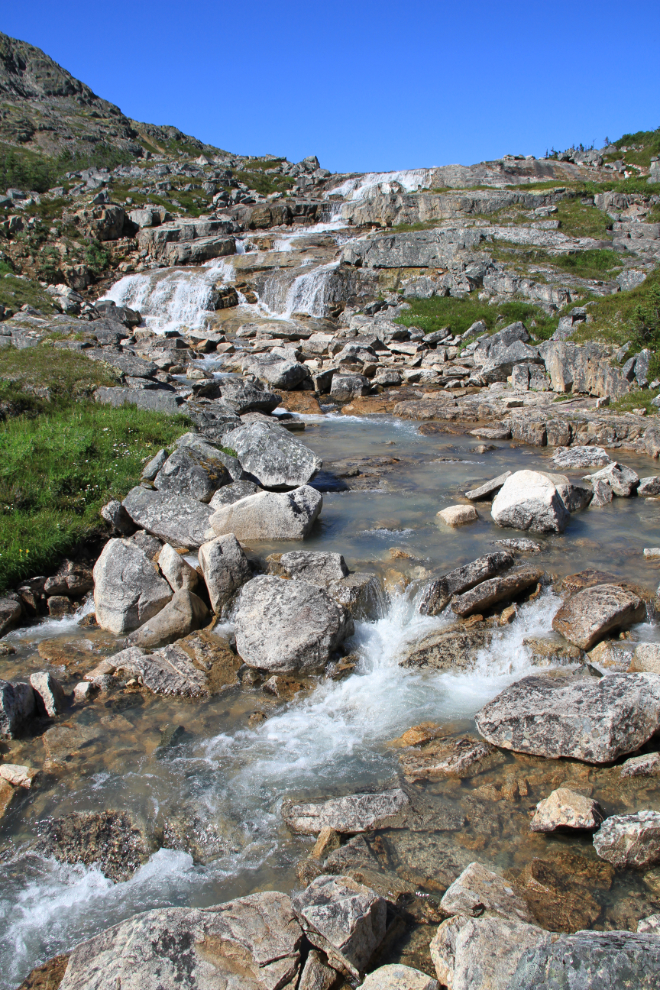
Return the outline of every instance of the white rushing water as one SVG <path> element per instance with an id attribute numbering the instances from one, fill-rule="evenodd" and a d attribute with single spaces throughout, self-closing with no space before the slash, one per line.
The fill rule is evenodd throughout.
<path id="1" fill-rule="evenodd" d="M 383 184 L 397 183 L 403 187 L 406 192 L 412 192 L 422 188 L 429 188 L 433 182 L 434 168 L 424 168 L 378 173 L 367 173 L 358 177 L 345 180 L 342 184 L 324 193 L 324 198 L 340 196 L 345 200 L 354 201 L 366 198 L 372 189 Z"/>

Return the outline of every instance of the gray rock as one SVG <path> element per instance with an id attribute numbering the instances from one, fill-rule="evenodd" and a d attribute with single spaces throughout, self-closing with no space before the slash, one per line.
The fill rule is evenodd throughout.
<path id="1" fill-rule="evenodd" d="M 480 486 L 465 493 L 465 497 L 472 501 L 489 500 L 500 490 L 504 483 L 511 475 L 512 471 L 507 471 L 497 477 L 486 482 Z"/>
<path id="2" fill-rule="evenodd" d="M 570 597 L 555 614 L 552 625 L 557 632 L 570 642 L 586 651 L 591 650 L 607 633 L 617 629 L 626 628 L 635 623 L 642 622 L 646 619 L 646 607 L 643 601 L 631 592 L 613 584 L 603 584 L 583 589 Z"/>
<path id="3" fill-rule="evenodd" d="M 239 598 L 235 621 L 237 651 L 247 665 L 277 673 L 323 668 L 329 661 L 334 651 L 344 639 L 353 634 L 353 621 L 346 609 L 339 605 L 322 589 L 302 581 L 287 581 L 273 576 L 258 576 L 244 586 Z"/>
<path id="4" fill-rule="evenodd" d="M 189 400 L 187 414 L 206 439 L 221 443 L 225 434 L 241 425 L 241 421 L 232 408 L 222 402 L 200 399 L 202 400 Z"/>
<path id="5" fill-rule="evenodd" d="M 509 990 L 511 980 L 524 953 L 549 940 L 550 936 L 539 927 L 521 922 L 516 919 L 493 916 L 470 918 L 459 915 L 442 923 L 430 945 L 431 954 L 439 980 L 451 990 Z M 531 983 L 525 985 L 525 990 L 536 990 L 536 986 Z"/>
<path id="6" fill-rule="evenodd" d="M 639 475 L 632 469 L 618 462 L 612 462 L 599 471 L 591 475 L 586 476 L 584 480 L 594 483 L 596 481 L 604 481 L 608 483 L 615 495 L 622 497 L 629 497 L 635 493 L 639 485 L 640 481 Z"/>
<path id="7" fill-rule="evenodd" d="M 332 598 L 341 605 L 345 607 L 355 619 L 372 620 L 382 616 L 387 600 L 377 576 L 368 572 L 355 572 L 337 581 L 330 583 L 326 589 Z"/>
<path id="8" fill-rule="evenodd" d="M 400 964 L 391 964 L 380 967 L 368 974 L 364 981 L 360 986 L 359 990 L 439 990 L 437 981 L 431 978 L 427 974 L 408 966 Z"/>
<path id="9" fill-rule="evenodd" d="M 0 636 L 15 627 L 19 622 L 23 613 L 22 607 L 19 601 L 8 597 L 0 598 Z"/>
<path id="10" fill-rule="evenodd" d="M 215 443 L 193 432 L 187 432 L 177 439 L 175 446 L 179 448 L 185 447 L 191 450 L 202 460 L 211 459 L 215 467 L 219 462 L 224 466 L 230 477 L 232 483 L 242 480 L 244 473 L 238 460 L 235 456 L 229 454 Z"/>
<path id="11" fill-rule="evenodd" d="M 157 559 L 160 570 L 174 592 L 185 590 L 193 591 L 199 583 L 199 576 L 196 570 L 186 561 L 182 555 L 172 548 L 170 544 L 165 544 L 160 551 Z"/>
<path id="12" fill-rule="evenodd" d="M 101 386 L 94 391 L 94 400 L 100 403 L 117 407 L 129 404 L 134 405 L 139 409 L 173 415 L 180 415 L 186 412 L 184 400 L 173 392 L 157 389 L 147 389 Z"/>
<path id="13" fill-rule="evenodd" d="M 594 834 L 593 843 L 598 855 L 618 868 L 629 868 L 648 869 L 660 861 L 660 811 L 643 810 L 633 814 L 612 816 L 606 819 L 598 832 Z"/>
<path id="14" fill-rule="evenodd" d="M 441 900 L 441 907 L 447 915 L 479 916 L 485 913 L 522 921 L 528 923 L 533 923 L 534 919 L 527 904 L 503 878 L 475 861 L 466 867 L 460 875 L 448 888 Z"/>
<path id="15" fill-rule="evenodd" d="M 660 725 L 660 676 L 652 674 L 629 674 L 615 673 L 601 679 L 542 675 L 528 676 L 508 687 L 476 714 L 475 719 L 480 734 L 491 743 L 502 748 L 552 758 L 568 757 L 595 764 L 609 762 L 636 750 L 654 734 Z"/>
<path id="16" fill-rule="evenodd" d="M 36 714 L 36 701 L 33 689 L 29 683 L 19 681 L 12 683 L 0 679 L 0 736 L 7 738 L 17 738 Z"/>
<path id="17" fill-rule="evenodd" d="M 156 537 L 146 532 L 144 529 L 140 529 L 131 537 L 132 541 L 143 550 L 149 560 L 157 562 L 164 545 L 162 541 Z"/>
<path id="18" fill-rule="evenodd" d="M 161 449 L 145 466 L 142 473 L 142 479 L 146 480 L 153 481 L 160 470 L 168 458 L 168 453 L 165 449 Z"/>
<path id="19" fill-rule="evenodd" d="M 138 627 L 161 611 L 172 598 L 172 589 L 159 574 L 157 568 L 147 557 L 143 550 L 132 541 L 123 539 L 111 539 L 106 545 L 95 565 L 93 572 L 95 585 L 94 596 L 97 621 L 101 627 L 117 635 L 122 635 Z"/>
<path id="20" fill-rule="evenodd" d="M 541 545 L 529 539 L 523 538 L 505 539 L 494 541 L 495 545 L 503 546 L 506 550 L 517 552 L 539 552 L 543 549 Z"/>
<path id="21" fill-rule="evenodd" d="M 244 371 L 253 374 L 275 388 L 286 391 L 296 389 L 309 375 L 309 370 L 306 365 L 272 354 L 260 354 L 244 364 Z"/>
<path id="22" fill-rule="evenodd" d="M 64 691 L 58 680 L 49 672 L 42 671 L 30 674 L 30 684 L 34 692 L 36 705 L 39 712 L 51 717 L 61 714 L 67 707 L 67 699 Z"/>
<path id="23" fill-rule="evenodd" d="M 287 896 L 273 891 L 266 891 L 206 909 L 184 908 L 165 908 L 138 914 L 77 946 L 71 954 L 61 986 L 62 990 L 140 990 L 162 990 L 166 987 L 176 987 L 180 990 L 280 990 L 296 985 L 299 970 L 302 933 Z"/>
<path id="24" fill-rule="evenodd" d="M 185 496 L 149 490 L 139 486 L 132 489 L 125 498 L 123 504 L 130 517 L 137 525 L 174 546 L 195 549 L 215 535 L 210 525 L 210 519 L 213 513 L 209 506 Z"/>
<path id="25" fill-rule="evenodd" d="M 557 447 L 554 452 L 553 459 L 555 466 L 561 469 L 577 469 L 587 467 L 607 465 L 611 460 L 604 448 L 593 446 L 578 446 L 574 447 Z"/>
<path id="26" fill-rule="evenodd" d="M 215 613 L 222 613 L 236 591 L 253 576 L 247 558 L 234 534 L 228 533 L 203 544 L 198 551 L 199 562 L 208 591 L 212 607 Z"/>
<path id="27" fill-rule="evenodd" d="M 298 990 L 329 990 L 337 979 L 337 972 L 325 962 L 325 957 L 317 949 L 310 949 L 300 979 Z"/>
<path id="28" fill-rule="evenodd" d="M 338 553 L 318 551 L 291 551 L 281 555 L 277 565 L 279 573 L 290 578 L 302 580 L 321 587 L 325 587 L 348 576 L 348 569 L 342 555 Z"/>
<path id="29" fill-rule="evenodd" d="M 256 494 L 264 490 L 252 481 L 242 480 L 229 484 L 218 490 L 212 498 L 209 504 L 211 508 L 215 510 L 225 505 L 230 505 L 250 495 Z"/>
<path id="30" fill-rule="evenodd" d="M 220 389 L 223 402 L 234 409 L 237 415 L 253 411 L 270 414 L 282 401 L 280 396 L 256 387 L 250 383 L 225 380 L 221 385 Z"/>
<path id="31" fill-rule="evenodd" d="M 513 566 L 514 560 L 513 556 L 505 551 L 497 551 L 478 558 L 471 562 L 449 572 L 438 579 L 433 580 L 424 591 L 419 607 L 420 614 L 437 615 L 445 608 L 454 594 L 459 594 Z"/>
<path id="32" fill-rule="evenodd" d="M 648 776 L 660 776 L 660 753 L 655 752 L 644 754 L 628 759 L 621 768 L 621 777 Z"/>
<path id="33" fill-rule="evenodd" d="M 107 810 L 99 812 L 74 812 L 58 818 L 49 818 L 38 823 L 39 839 L 35 847 L 38 853 L 69 864 L 81 864 L 98 869 L 104 876 L 115 882 L 126 881 L 146 862 L 153 851 L 153 845 L 128 813 Z"/>
<path id="34" fill-rule="evenodd" d="M 655 914 L 646 917 L 638 922 L 637 929 L 637 933 L 647 933 L 660 934 L 660 914 Z"/>
<path id="35" fill-rule="evenodd" d="M 597 802 L 565 787 L 561 787 L 553 791 L 548 797 L 537 804 L 535 813 L 530 826 L 532 832 L 552 832 L 560 828 L 595 830 L 599 827 L 604 817 L 602 810 Z"/>
<path id="36" fill-rule="evenodd" d="M 657 990 L 660 967 L 660 940 L 655 934 L 639 934 L 626 931 L 581 931 L 572 935 L 555 935 L 542 941 L 535 947 L 531 947 L 524 953 L 508 986 L 509 990 L 621 990 L 626 987 L 636 990 Z"/>
<path id="37" fill-rule="evenodd" d="M 213 536 L 232 532 L 240 541 L 286 539 L 302 539 L 307 536 L 321 511 L 323 500 L 319 492 L 306 485 L 286 493 L 262 492 L 244 498 L 234 503 L 218 508 L 209 521 Z"/>
<path id="38" fill-rule="evenodd" d="M 600 480 L 592 481 L 593 495 L 590 505 L 593 507 L 602 506 L 608 504 L 613 500 L 614 494 L 611 487 L 606 481 Z"/>
<path id="39" fill-rule="evenodd" d="M 196 697 L 204 696 L 208 693 L 206 679 L 203 673 L 194 666 L 186 652 L 175 644 L 166 646 L 150 654 L 146 654 L 142 648 L 136 646 L 130 647 L 111 657 L 104 660 L 100 666 L 107 673 L 119 671 L 139 679 L 144 687 L 156 694 Z"/>
<path id="40" fill-rule="evenodd" d="M 504 576 L 496 577 L 481 583 L 460 595 L 455 596 L 451 604 L 452 610 L 463 618 L 487 609 L 500 602 L 512 599 L 537 584 L 543 579 L 544 572 L 542 568 L 536 568 L 529 565 L 512 571 Z"/>
<path id="41" fill-rule="evenodd" d="M 117 500 L 112 500 L 101 508 L 100 513 L 101 517 L 111 526 L 114 533 L 123 536 L 129 536 L 133 534 L 135 530 L 135 526 L 123 507 L 121 503 Z"/>
<path id="42" fill-rule="evenodd" d="M 511 374 L 516 364 L 524 363 L 528 364 L 541 361 L 538 350 L 520 341 L 515 341 L 508 345 L 494 345 L 490 347 L 487 358 L 480 370 L 479 375 L 486 383 L 505 382 Z M 477 357 L 475 351 L 475 363 L 477 363 Z"/>
<path id="43" fill-rule="evenodd" d="M 660 494 L 660 476 L 649 476 L 641 479 L 637 491 L 637 495 L 640 497 L 656 496 Z"/>
<path id="44" fill-rule="evenodd" d="M 313 451 L 291 435 L 289 431 L 279 426 L 268 426 L 258 423 L 242 426 L 225 435 L 223 441 L 226 446 L 235 450 L 242 467 L 251 476 L 249 480 L 254 480 L 263 487 L 275 490 L 286 490 L 307 484 L 322 466 L 322 461 Z"/>
<path id="45" fill-rule="evenodd" d="M 410 645 L 403 655 L 399 665 L 406 668 L 430 668 L 438 670 L 468 670 L 475 665 L 479 651 L 490 644 L 492 636 L 491 630 L 480 625 L 468 627 L 463 624 L 454 623 L 447 627 L 429 632 Z"/>
<path id="46" fill-rule="evenodd" d="M 325 952 L 332 966 L 349 975 L 358 978 L 362 975 L 374 953 L 384 938 L 386 930 L 386 901 L 369 888 L 358 883 L 348 876 L 322 876 L 314 880 L 304 891 L 293 898 L 293 906 L 302 927 L 310 942 Z"/>
<path id="47" fill-rule="evenodd" d="M 354 834 L 372 829 L 386 827 L 387 820 L 396 815 L 410 803 L 406 794 L 400 788 L 379 793 L 355 794 L 329 800 L 319 804 L 294 804 L 289 801 L 283 802 L 282 813 L 285 822 L 293 831 L 305 834 L 318 834 L 324 827 L 329 827 L 340 833 Z"/>
<path id="48" fill-rule="evenodd" d="M 571 513 L 579 511 L 589 506 L 592 500 L 594 494 L 593 489 L 589 486 L 584 484 L 567 482 L 558 484 L 557 491 L 561 498 L 567 510 Z"/>
<path id="49" fill-rule="evenodd" d="M 168 644 L 184 637 L 194 630 L 201 628 L 209 622 L 210 614 L 204 602 L 195 594 L 187 589 L 183 589 L 176 592 L 169 603 L 153 617 L 131 634 L 128 641 L 140 647 L 151 648 Z"/>
<path id="50" fill-rule="evenodd" d="M 492 517 L 496 524 L 500 526 L 539 532 L 563 532 L 570 517 L 558 491 L 556 483 L 546 474 L 542 472 L 525 470 L 516 472 L 508 478 L 494 499 L 491 511 Z"/>
<path id="51" fill-rule="evenodd" d="M 342 375 L 334 373 L 330 390 L 331 398 L 341 401 L 349 401 L 357 397 L 369 394 L 371 387 L 369 380 L 365 376 L 354 374 L 348 375 L 346 374 Z"/>
<path id="52" fill-rule="evenodd" d="M 202 502 L 209 502 L 216 490 L 233 480 L 214 447 L 198 438 L 195 446 L 184 445 L 177 447 L 163 465 L 153 482 L 157 490 L 178 495 L 188 496 Z"/>

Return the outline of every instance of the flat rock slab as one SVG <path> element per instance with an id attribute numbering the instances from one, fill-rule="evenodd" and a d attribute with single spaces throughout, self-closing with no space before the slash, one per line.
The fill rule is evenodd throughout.
<path id="1" fill-rule="evenodd" d="M 599 856 L 617 867 L 647 869 L 660 862 L 660 812 L 646 810 L 630 815 L 620 815 L 608 817 L 594 837 L 594 846 Z"/>
<path id="2" fill-rule="evenodd" d="M 233 533 L 238 540 L 249 540 L 302 539 L 308 535 L 321 511 L 323 502 L 321 494 L 307 484 L 288 492 L 282 493 L 262 491 L 227 505 L 219 506 L 210 519 L 213 536 Z"/>
<path id="3" fill-rule="evenodd" d="M 473 505 L 453 505 L 439 511 L 436 515 L 447 525 L 453 527 L 465 525 L 469 524 L 478 520 L 478 515 Z"/>
<path id="4" fill-rule="evenodd" d="M 586 651 L 590 650 L 608 633 L 616 629 L 626 628 L 634 623 L 643 622 L 646 618 L 646 605 L 637 595 L 615 584 L 602 584 L 579 591 L 564 603 L 553 618 L 553 628 L 571 643 Z"/>
<path id="5" fill-rule="evenodd" d="M 358 833 L 371 829 L 383 827 L 389 818 L 395 816 L 410 803 L 407 795 L 400 788 L 375 794 L 357 794 L 329 800 L 319 804 L 294 804 L 287 802 L 283 803 L 282 812 L 284 820 L 292 830 L 305 834 L 318 834 L 322 828 L 329 827 L 340 833 Z"/>
<path id="6" fill-rule="evenodd" d="M 455 613 L 464 618 L 487 609 L 500 602 L 510 600 L 539 583 L 543 577 L 544 573 L 543 569 L 529 566 L 511 572 L 503 576 L 485 581 L 464 593 L 455 597 L 451 604 L 452 609 Z"/>
<path id="7" fill-rule="evenodd" d="M 556 936 L 544 940 L 524 953 L 508 986 L 508 990 L 619 990 L 657 990 L 660 967 L 660 939 L 654 934 L 642 934 L 625 931 L 581 931 L 575 934 Z"/>
<path id="8" fill-rule="evenodd" d="M 294 579 L 300 579 L 322 587 L 327 587 L 335 581 L 339 581 L 348 576 L 349 572 L 342 554 L 333 552 L 311 551 L 291 551 L 280 555 L 278 560 L 272 559 L 274 569 L 272 573 L 278 573 Z"/>
<path id="9" fill-rule="evenodd" d="M 534 919 L 526 903 L 509 883 L 500 876 L 476 861 L 467 866 L 457 879 L 452 883 L 443 896 L 441 903 L 442 909 L 449 915 L 479 916 L 486 913 L 499 915 L 504 918 L 511 918 L 532 924 Z"/>
<path id="10" fill-rule="evenodd" d="M 138 486 L 130 491 L 122 503 L 134 523 L 148 532 L 173 545 L 195 550 L 202 544 L 216 535 L 209 524 L 213 511 L 209 506 L 187 496 L 170 494 L 151 490 Z"/>
<path id="11" fill-rule="evenodd" d="M 310 448 L 291 436 L 290 432 L 276 424 L 272 426 L 257 423 L 246 426 L 242 426 L 226 434 L 223 439 L 223 445 L 236 451 L 237 455 L 242 467 L 252 480 L 265 488 L 276 490 L 287 490 L 307 484 L 322 467 L 322 461 Z"/>
<path id="12" fill-rule="evenodd" d="M 563 787 L 555 790 L 548 797 L 537 804 L 535 813 L 530 826 L 532 832 L 551 832 L 561 828 L 594 830 L 599 827 L 603 820 L 604 815 L 598 803 L 592 799 Z"/>
<path id="13" fill-rule="evenodd" d="M 175 643 L 149 654 L 139 647 L 130 647 L 101 662 L 104 670 L 109 673 L 115 670 L 123 672 L 138 679 L 143 686 L 155 694 L 195 697 L 203 696 L 208 693 L 206 679 L 202 671 L 196 668 L 188 654 Z"/>
<path id="14" fill-rule="evenodd" d="M 482 741 L 467 736 L 456 739 L 432 739 L 419 747 L 411 748 L 398 757 L 406 780 L 411 781 L 439 778 L 450 776 L 461 778 L 469 776 L 473 768 L 491 754 L 491 747 Z"/>
<path id="15" fill-rule="evenodd" d="M 454 594 L 460 594 L 480 583 L 491 578 L 513 566 L 514 560 L 513 556 L 505 551 L 499 551 L 482 556 L 469 563 L 451 571 L 430 583 L 424 591 L 419 608 L 420 613 L 430 615 L 437 615 L 445 608 Z"/>
<path id="16" fill-rule="evenodd" d="M 558 469 L 576 469 L 595 466 L 603 466 L 609 464 L 611 459 L 604 448 L 593 446 L 577 446 L 573 447 L 556 447 L 553 456 L 553 462 Z"/>
<path id="17" fill-rule="evenodd" d="M 507 471 L 497 477 L 486 482 L 480 486 L 465 493 L 465 497 L 472 501 L 489 500 L 497 494 L 506 481 L 511 475 L 512 471 Z"/>
<path id="18" fill-rule="evenodd" d="M 302 932 L 293 912 L 290 899 L 284 894 L 266 891 L 208 909 L 168 908 L 138 914 L 76 947 L 71 954 L 61 988 L 65 990 L 159 990 L 172 987 L 188 990 L 274 990 L 295 985 L 300 967 L 300 947 Z"/>
<path id="19" fill-rule="evenodd" d="M 626 674 L 616 673 L 601 679 L 572 677 L 528 676 L 508 687 L 476 714 L 475 719 L 479 732 L 489 742 L 502 748 L 551 758 L 568 757 L 595 764 L 609 762 L 638 749 L 660 728 L 660 676 L 652 674 Z"/>

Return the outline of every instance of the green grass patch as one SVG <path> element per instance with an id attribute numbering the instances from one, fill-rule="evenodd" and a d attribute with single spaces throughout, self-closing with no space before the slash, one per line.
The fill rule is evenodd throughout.
<path id="1" fill-rule="evenodd" d="M 106 144 L 100 144 L 87 152 L 64 152 L 56 157 L 47 156 L 25 149 L 0 143 L 0 189 L 4 191 L 11 187 L 42 193 L 53 187 L 62 184 L 66 173 L 92 167 L 106 167 L 111 169 L 120 164 L 126 164 L 134 160 L 134 156 L 129 152 L 120 150 Z"/>
<path id="2" fill-rule="evenodd" d="M 33 419 L 21 417 L 7 421 L 0 429 L 0 590 L 13 586 L 22 579 L 39 573 L 48 574 L 63 556 L 72 551 L 99 523 L 99 509 L 111 498 L 121 499 L 139 482 L 144 458 L 170 446 L 190 425 L 186 418 L 142 411 L 129 406 L 113 408 L 88 402 Z"/>
<path id="3" fill-rule="evenodd" d="M 266 175 L 263 168 L 253 168 L 253 163 L 249 163 L 251 167 L 233 171 L 233 178 L 237 181 L 245 183 L 249 189 L 254 190 L 262 195 L 266 196 L 275 192 L 284 192 L 292 188 L 296 179 L 279 174 Z"/>
<path id="4" fill-rule="evenodd" d="M 513 322 L 523 321 L 533 335 L 545 338 L 552 335 L 557 325 L 557 317 L 551 317 L 540 308 L 526 301 L 510 301 L 496 306 L 470 298 L 436 297 L 428 299 L 410 299 L 411 309 L 403 312 L 398 321 L 401 325 L 420 328 L 426 333 L 431 333 L 449 326 L 453 334 L 463 334 L 475 321 L 482 320 L 490 332 L 494 332 Z"/>
<path id="5" fill-rule="evenodd" d="M 602 240 L 610 240 L 612 220 L 601 210 L 591 204 L 582 203 L 578 197 L 560 201 L 557 205 L 557 213 L 551 217 L 560 221 L 560 232 L 575 237 L 589 237 Z"/>
<path id="6" fill-rule="evenodd" d="M 0 407 L 4 407 L 5 414 L 27 413 L 32 415 L 70 407 L 72 403 L 90 397 L 96 387 L 103 385 L 110 386 L 118 384 L 118 377 L 105 363 L 92 361 L 78 352 L 52 347 L 52 337 L 33 348 L 19 349 L 12 347 L 0 349 Z"/>
<path id="7" fill-rule="evenodd" d="M 508 242 L 495 240 L 487 248 L 488 254 L 495 259 L 510 265 L 520 273 L 524 274 L 537 281 L 544 281 L 542 273 L 530 270 L 537 266 L 548 267 L 565 271 L 580 278 L 596 280 L 611 280 L 623 267 L 620 256 L 609 249 L 593 249 L 555 254 L 539 248 L 525 249 L 513 246 Z"/>
<path id="8" fill-rule="evenodd" d="M 9 308 L 16 312 L 26 303 L 46 314 L 54 313 L 52 298 L 38 282 L 8 274 L 0 275 L 0 302 L 5 308 Z"/>
<path id="9" fill-rule="evenodd" d="M 658 393 L 658 389 L 635 390 L 623 396 L 615 402 L 610 404 L 610 408 L 617 412 L 631 412 L 635 409 L 644 409 L 647 414 L 658 414 L 658 408 L 652 405 L 652 401 Z"/>

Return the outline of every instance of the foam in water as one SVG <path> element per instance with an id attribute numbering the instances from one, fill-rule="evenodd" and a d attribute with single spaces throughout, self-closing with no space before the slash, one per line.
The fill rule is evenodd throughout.
<path id="1" fill-rule="evenodd" d="M 428 188 L 432 185 L 434 168 L 429 168 L 377 173 L 367 173 L 359 177 L 347 180 L 340 185 L 324 193 L 324 198 L 340 196 L 351 201 L 365 199 L 373 188 L 384 183 L 388 184 L 396 182 L 402 186 L 407 193 L 423 188 Z"/>
<path id="2" fill-rule="evenodd" d="M 339 260 L 315 268 L 298 276 L 291 284 L 285 294 L 280 279 L 272 278 L 267 282 L 258 304 L 258 308 L 270 316 L 288 319 L 296 312 L 305 313 L 311 316 L 322 317 L 327 315 L 327 307 L 331 300 L 330 295 L 333 276 L 339 265 Z"/>

